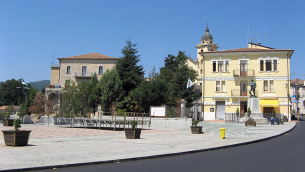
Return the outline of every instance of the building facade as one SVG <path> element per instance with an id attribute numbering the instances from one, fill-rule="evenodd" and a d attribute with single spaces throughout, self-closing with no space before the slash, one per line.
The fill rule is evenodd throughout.
<path id="1" fill-rule="evenodd" d="M 247 47 L 235 49 L 218 51 L 218 45 L 214 43 L 213 36 L 211 35 L 207 26 L 206 30 L 201 39 L 201 43 L 196 45 L 197 51 L 197 61 L 193 64 L 190 59 L 186 62 L 191 66 L 197 65 L 194 68 L 198 73 L 196 84 L 201 86 L 202 90 L 202 99 L 199 105 L 202 110 L 199 118 L 205 120 L 224 119 L 226 113 L 232 113 L 236 112 L 237 108 L 242 112 L 246 112 L 248 107 L 247 101 L 250 96 L 249 94 L 251 79 L 256 83 L 256 89 L 255 94 L 259 99 L 260 113 L 271 113 L 272 109 L 275 109 L 276 113 L 281 113 L 289 116 L 290 112 L 289 90 L 290 72 L 290 59 L 294 50 L 288 49 L 276 49 L 264 46 L 259 43 L 254 43 L 250 42 Z"/>
<path id="2" fill-rule="evenodd" d="M 301 114 L 305 114 L 305 80 L 296 79 L 292 79 L 290 83 L 290 91 L 292 106 L 292 112 L 298 113 Z"/>
<path id="3" fill-rule="evenodd" d="M 104 72 L 113 68 L 119 58 L 107 56 L 102 54 L 96 53 L 91 53 L 82 55 L 75 56 L 62 58 L 58 58 L 60 64 L 56 65 L 52 64 L 51 67 L 51 73 L 50 86 L 46 90 L 46 95 L 50 101 L 51 99 L 55 105 L 60 104 L 60 100 L 63 88 L 65 87 L 67 82 L 74 82 L 78 84 L 85 81 L 90 81 L 90 80 L 95 72 L 97 75 L 98 79 L 100 79 Z"/>

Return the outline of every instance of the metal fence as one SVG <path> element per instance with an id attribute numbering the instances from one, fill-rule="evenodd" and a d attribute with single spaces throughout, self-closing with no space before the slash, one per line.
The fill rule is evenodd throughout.
<path id="1" fill-rule="evenodd" d="M 252 118 L 258 123 L 262 123 L 269 124 L 272 117 L 274 117 L 274 118 L 276 122 L 279 121 L 279 123 L 283 121 L 284 119 L 284 114 L 278 113 L 275 115 L 270 114 L 272 113 L 252 113 L 250 117 L 251 118 Z M 225 122 L 232 123 L 242 123 L 249 119 L 249 118 L 246 113 L 225 113 Z"/>

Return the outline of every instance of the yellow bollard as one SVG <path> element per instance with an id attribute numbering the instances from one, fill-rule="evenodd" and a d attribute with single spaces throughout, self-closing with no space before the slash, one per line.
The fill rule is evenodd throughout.
<path id="1" fill-rule="evenodd" d="M 220 135 L 221 139 L 224 139 L 225 137 L 225 129 L 227 128 L 220 128 Z"/>

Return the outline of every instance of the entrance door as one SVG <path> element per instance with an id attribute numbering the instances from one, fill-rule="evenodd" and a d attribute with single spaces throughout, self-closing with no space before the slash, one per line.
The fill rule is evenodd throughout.
<path id="1" fill-rule="evenodd" d="M 247 96 L 247 82 L 240 82 L 240 96 Z"/>
<path id="2" fill-rule="evenodd" d="M 216 119 L 221 119 L 222 121 L 225 117 L 225 101 L 216 101 Z"/>
<path id="3" fill-rule="evenodd" d="M 240 64 L 240 76 L 247 76 L 247 61 L 241 61 Z"/>
<path id="4" fill-rule="evenodd" d="M 264 107 L 263 109 L 263 113 L 270 113 L 271 114 L 273 109 L 275 108 L 273 107 Z"/>
<path id="5" fill-rule="evenodd" d="M 247 112 L 247 101 L 241 101 L 240 104 L 240 113 L 244 113 Z"/>

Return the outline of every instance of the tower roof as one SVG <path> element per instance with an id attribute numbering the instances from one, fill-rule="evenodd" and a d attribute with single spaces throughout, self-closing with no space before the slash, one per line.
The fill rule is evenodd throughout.
<path id="1" fill-rule="evenodd" d="M 213 36 L 209 33 L 208 23 L 207 25 L 206 28 L 205 32 L 206 31 L 203 35 L 201 39 L 201 41 L 208 40 L 213 40 Z"/>

